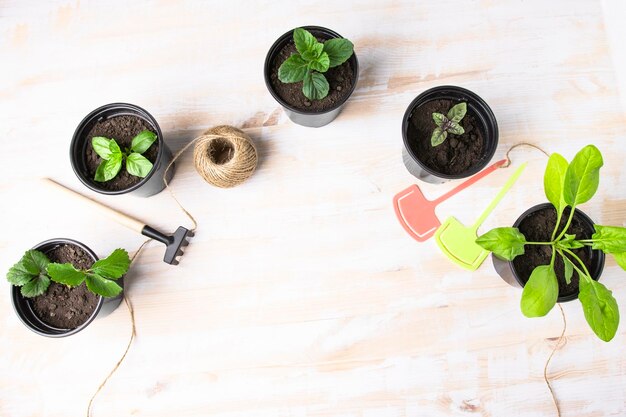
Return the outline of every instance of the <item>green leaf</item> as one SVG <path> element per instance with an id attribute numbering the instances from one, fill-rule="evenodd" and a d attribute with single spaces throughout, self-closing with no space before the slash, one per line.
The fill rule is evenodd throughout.
<path id="1" fill-rule="evenodd" d="M 557 211 L 558 214 L 561 214 L 567 205 L 564 199 L 563 191 L 566 172 L 569 164 L 564 157 L 557 153 L 552 153 L 549 158 L 544 175 L 544 191 L 547 198 L 553 205 Z"/>
<path id="2" fill-rule="evenodd" d="M 127 272 L 130 265 L 130 259 L 126 250 L 122 249 L 116 249 L 106 258 L 96 261 L 91 268 L 90 271 L 97 275 L 101 276 L 108 279 L 118 279 L 124 275 Z"/>
<path id="3" fill-rule="evenodd" d="M 463 135 L 461 134 L 465 133 L 464 128 L 459 124 L 455 122 L 450 121 L 448 126 L 446 130 L 450 133 L 458 135 Z"/>
<path id="4" fill-rule="evenodd" d="M 569 205 L 573 207 L 588 201 L 594 196 L 599 184 L 599 171 L 603 164 L 603 159 L 599 150 L 594 145 L 588 145 L 576 154 L 566 171 L 563 194 L 565 202 Z"/>
<path id="5" fill-rule="evenodd" d="M 566 281 L 567 285 L 571 283 L 571 279 L 573 275 L 574 271 L 574 266 L 570 259 L 566 256 L 565 255 L 561 255 L 562 258 L 564 263 L 564 277 Z"/>
<path id="6" fill-rule="evenodd" d="M 316 38 L 312 34 L 306 30 L 301 28 L 296 28 L 293 33 L 293 37 L 296 48 L 300 54 L 302 54 L 313 49 L 318 42 Z"/>
<path id="7" fill-rule="evenodd" d="M 444 115 L 440 113 L 436 113 L 436 112 L 431 114 L 435 123 L 438 127 L 442 127 L 442 125 L 448 121 L 447 117 Z"/>
<path id="8" fill-rule="evenodd" d="M 308 72 L 308 65 L 306 61 L 300 56 L 296 54 L 292 54 L 288 59 L 283 62 L 279 68 L 278 73 L 278 77 L 281 82 L 286 83 L 290 83 L 302 81 L 305 77 Z"/>
<path id="9" fill-rule="evenodd" d="M 29 298 L 41 295 L 41 294 L 45 293 L 48 288 L 50 283 L 50 279 L 45 274 L 40 274 L 27 283 L 21 287 L 21 294 L 25 297 Z"/>
<path id="10" fill-rule="evenodd" d="M 36 276 L 36 274 L 32 274 L 25 270 L 22 263 L 18 262 L 14 266 L 10 268 L 6 276 L 8 282 L 16 286 L 21 286 L 27 283 Z"/>
<path id="11" fill-rule="evenodd" d="M 115 155 L 119 155 L 120 159 L 122 156 L 122 152 L 119 146 L 115 140 L 113 139 L 111 139 L 109 143 L 109 148 L 111 152 L 111 157 L 114 157 Z"/>
<path id="12" fill-rule="evenodd" d="M 521 311 L 527 317 L 537 317 L 544 316 L 553 308 L 557 301 L 559 289 L 555 271 L 551 265 L 543 265 L 535 268 L 523 289 L 521 301 Z"/>
<path id="13" fill-rule="evenodd" d="M 105 160 L 101 162 L 96 171 L 95 175 L 94 180 L 100 182 L 105 182 L 110 180 L 114 178 L 119 172 L 122 166 L 122 160 L 123 158 L 121 153 L 112 153 L 109 160 Z"/>
<path id="14" fill-rule="evenodd" d="M 58 264 L 60 263 L 51 263 L 48 267 L 48 274 L 53 281 L 73 287 L 80 285 L 85 279 L 86 274 L 82 271 L 78 270 L 70 263 Z"/>
<path id="15" fill-rule="evenodd" d="M 311 49 L 302 53 L 301 52 L 301 57 L 306 61 L 310 63 L 311 61 L 315 61 L 322 55 L 323 51 L 323 44 L 319 43 L 316 43 Z"/>
<path id="16" fill-rule="evenodd" d="M 131 146 L 131 150 L 137 153 L 142 154 L 149 149 L 152 144 L 157 140 L 157 135 L 153 132 L 149 130 L 144 130 L 141 132 L 132 139 Z"/>
<path id="17" fill-rule="evenodd" d="M 326 79 L 323 74 L 315 72 L 310 72 L 305 75 L 303 86 L 303 93 L 308 99 L 313 100 L 317 100 L 322 99 L 328 95 L 329 85 Z"/>
<path id="18" fill-rule="evenodd" d="M 613 253 L 612 255 L 616 261 L 619 266 L 624 270 L 626 271 L 626 252 L 622 252 L 624 253 Z"/>
<path id="19" fill-rule="evenodd" d="M 603 251 L 606 253 L 621 253 L 626 252 L 626 228 L 614 226 L 605 226 L 594 224 L 595 232 L 592 236 L 593 245 L 593 249 L 598 249 Z"/>
<path id="20" fill-rule="evenodd" d="M 524 254 L 524 246 L 526 242 L 525 236 L 516 228 L 508 227 L 499 227 L 491 230 L 476 239 L 476 243 L 483 248 L 494 253 L 498 257 L 511 261 L 517 256 Z"/>
<path id="21" fill-rule="evenodd" d="M 147 176 L 153 168 L 153 164 L 146 158 L 138 153 L 132 153 L 126 157 L 126 170 L 132 175 L 143 178 Z"/>
<path id="22" fill-rule="evenodd" d="M 112 140 L 104 137 L 92 137 L 92 146 L 95 152 L 103 159 L 108 160 L 112 152 L 111 153 L 110 142 Z"/>
<path id="23" fill-rule="evenodd" d="M 309 65 L 309 69 L 321 72 L 325 72 L 328 70 L 329 66 L 329 62 L 328 55 L 324 52 L 315 60 L 310 62 Z"/>
<path id="24" fill-rule="evenodd" d="M 588 323 L 596 335 L 602 340 L 606 342 L 610 341 L 616 333 L 619 323 L 619 312 L 617 303 L 610 290 L 600 283 L 595 281 L 588 277 L 581 277 L 580 286 L 579 299 L 582 305 L 585 317 Z"/>
<path id="25" fill-rule="evenodd" d="M 555 243 L 558 248 L 567 249 L 575 249 L 584 247 L 584 244 L 576 240 L 576 235 L 574 234 L 565 234 L 563 238 Z"/>
<path id="26" fill-rule="evenodd" d="M 332 68 L 341 65 L 351 57 L 353 53 L 353 43 L 347 39 L 341 38 L 334 38 L 328 40 L 324 42 L 323 49 L 329 56 L 330 63 L 329 67 Z"/>
<path id="27" fill-rule="evenodd" d="M 447 137 L 447 132 L 442 130 L 440 127 L 436 127 L 438 128 L 435 128 L 431 136 L 431 146 L 435 147 L 439 145 L 444 142 Z"/>
<path id="28" fill-rule="evenodd" d="M 466 114 L 467 110 L 467 105 L 465 102 L 461 102 L 452 107 L 449 111 L 447 115 L 447 118 L 453 122 L 458 123 L 461 121 Z"/>
<path id="29" fill-rule="evenodd" d="M 47 267 L 50 262 L 49 258 L 41 252 L 36 250 L 27 250 L 20 261 L 23 266 L 25 270 L 34 275 L 37 275 L 43 272 L 45 272 Z"/>
<path id="30" fill-rule="evenodd" d="M 117 296 L 123 289 L 115 282 L 107 279 L 96 274 L 88 274 L 86 278 L 86 284 L 89 290 L 94 293 L 100 295 L 104 297 L 110 297 Z"/>

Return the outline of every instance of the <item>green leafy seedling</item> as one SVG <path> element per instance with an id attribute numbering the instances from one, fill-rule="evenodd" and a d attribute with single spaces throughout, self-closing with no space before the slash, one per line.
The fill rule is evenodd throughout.
<path id="1" fill-rule="evenodd" d="M 325 98 L 329 91 L 329 84 L 324 74 L 331 68 L 341 65 L 353 55 L 353 43 L 346 38 L 333 38 L 321 43 L 308 31 L 301 28 L 294 29 L 293 39 L 298 53 L 293 54 L 282 63 L 278 71 L 278 77 L 281 82 L 288 83 L 303 82 L 302 93 L 310 100 L 319 100 Z"/>
<path id="2" fill-rule="evenodd" d="M 122 150 L 115 139 L 111 139 L 99 136 L 92 138 L 92 146 L 94 150 L 102 159 L 95 173 L 94 180 L 100 182 L 105 182 L 111 180 L 118 174 L 122 167 L 124 161 L 128 173 L 135 176 L 143 178 L 147 176 L 153 168 L 153 164 L 146 158 L 142 154 L 146 152 L 157 139 L 157 134 L 148 130 L 144 130 L 134 137 L 129 148 Z"/>
<path id="3" fill-rule="evenodd" d="M 436 112 L 431 114 L 437 127 L 433 131 L 431 138 L 431 145 L 434 147 L 439 145 L 446 140 L 448 133 L 451 133 L 457 135 L 461 135 L 465 132 L 460 123 L 466 114 L 467 110 L 467 105 L 465 102 L 461 102 L 451 108 L 446 115 Z"/>
<path id="4" fill-rule="evenodd" d="M 593 280 L 586 266 L 572 250 L 584 247 L 600 250 L 607 254 L 611 254 L 622 269 L 626 270 L 626 227 L 594 225 L 595 232 L 590 239 L 578 239 L 576 235 L 567 233 L 574 217 L 575 207 L 590 200 L 598 189 L 600 169 L 603 165 L 603 159 L 599 150 L 593 145 L 588 145 L 578 152 L 570 164 L 563 156 L 555 153 L 550 156 L 544 176 L 544 190 L 547 198 L 556 210 L 557 219 L 550 241 L 542 242 L 529 242 L 517 228 L 503 227 L 493 229 L 478 238 L 476 242 L 499 257 L 510 261 L 523 254 L 526 245 L 545 245 L 551 249 L 552 256 L 549 264 L 536 266 L 523 289 L 520 305 L 523 314 L 528 317 L 536 317 L 545 316 L 556 304 L 558 296 L 558 282 L 554 267 L 556 256 L 560 256 L 564 264 L 564 279 L 569 284 L 574 273 L 579 275 L 579 299 L 587 322 L 596 335 L 602 340 L 608 342 L 615 336 L 619 323 L 619 311 L 617 303 L 611 292 L 603 284 Z M 571 207 L 565 226 L 559 232 L 559 228 L 566 207 Z"/>
<path id="5" fill-rule="evenodd" d="M 130 265 L 130 260 L 127 252 L 122 249 L 116 249 L 106 258 L 97 261 L 87 270 L 76 269 L 71 263 L 52 263 L 44 253 L 34 250 L 30 250 L 25 253 L 21 260 L 12 267 L 7 274 L 7 280 L 13 285 L 21 287 L 22 296 L 29 298 L 44 294 L 52 281 L 72 287 L 78 286 L 85 282 L 88 289 L 95 294 L 105 297 L 112 297 L 117 295 L 123 290 L 115 281 L 123 276 L 127 271 Z"/>

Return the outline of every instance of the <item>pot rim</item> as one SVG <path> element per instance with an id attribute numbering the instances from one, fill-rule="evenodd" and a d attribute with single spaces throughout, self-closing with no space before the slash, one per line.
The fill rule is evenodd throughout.
<path id="1" fill-rule="evenodd" d="M 11 300 L 14 311 L 21 322 L 30 330 L 39 335 L 53 338 L 57 338 L 69 336 L 80 332 L 93 322 L 100 311 L 104 302 L 104 297 L 96 294 L 98 298 L 98 302 L 96 307 L 88 319 L 84 323 L 73 329 L 65 329 L 57 328 L 44 322 L 41 318 L 36 315 L 31 306 L 29 300 L 22 296 L 19 287 L 11 285 Z M 85 251 L 95 262 L 99 259 L 93 250 L 81 242 L 67 238 L 54 238 L 43 241 L 31 248 L 34 250 L 41 250 L 46 247 L 55 245 L 68 244 L 76 245 Z M 23 317 L 21 312 L 17 305 L 18 296 L 25 300 L 34 317 L 44 326 L 53 329 L 60 333 L 46 333 L 34 327 Z"/>
<path id="2" fill-rule="evenodd" d="M 80 181 L 91 190 L 106 195 L 117 195 L 126 194 L 136 190 L 148 182 L 157 170 L 157 167 L 162 158 L 165 149 L 163 137 L 160 127 L 154 117 L 147 111 L 141 107 L 130 103 L 118 102 L 103 105 L 92 111 L 81 120 L 74 132 L 70 145 L 70 160 L 73 171 Z M 74 151 L 83 141 L 81 134 L 88 123 L 97 118 L 97 115 L 112 108 L 121 112 L 125 110 L 133 110 L 140 114 L 131 114 L 134 116 L 142 118 L 150 123 L 156 131 L 159 147 L 155 163 L 149 173 L 137 183 L 132 186 L 122 190 L 108 190 L 100 188 L 80 171 L 78 164 L 74 157 Z M 82 155 L 83 160 L 85 155 Z"/>
<path id="3" fill-rule="evenodd" d="M 552 204 L 548 202 L 534 205 L 521 214 L 515 222 L 512 227 L 518 228 L 521 222 L 532 213 L 547 208 L 555 208 Z M 605 262 L 605 255 L 603 251 L 594 249 L 590 249 L 598 255 L 598 266 L 595 271 L 591 271 L 591 276 L 595 281 L 599 280 L 602 274 Z M 574 217 L 577 217 L 585 223 L 590 224 L 592 228 L 595 223 L 587 214 L 575 207 L 574 212 L 575 212 Z M 518 275 L 515 269 L 512 261 L 507 261 L 514 278 L 519 284 L 523 288 L 525 284 Z M 578 298 L 578 293 L 569 295 L 558 297 L 557 302 L 564 302 L 573 300 Z"/>
<path id="4" fill-rule="evenodd" d="M 449 180 L 460 179 L 469 177 L 481 171 L 492 159 L 496 151 L 499 137 L 499 131 L 496 117 L 489 105 L 482 98 L 472 91 L 459 86 L 449 85 L 442 85 L 429 88 L 421 93 L 411 101 L 403 116 L 402 126 L 402 134 L 404 146 L 407 153 L 416 164 L 422 169 L 433 176 Z M 455 90 L 469 97 L 483 109 L 486 122 L 492 119 L 494 130 L 493 134 L 495 145 L 488 150 L 483 161 L 461 174 L 447 174 L 439 172 L 427 166 L 415 154 L 409 144 L 408 131 L 409 120 L 414 110 L 418 107 L 418 103 L 423 100 L 425 96 L 429 94 L 442 92 L 447 90 Z"/>
<path id="5" fill-rule="evenodd" d="M 356 88 L 358 80 L 359 72 L 358 58 L 354 49 L 352 55 L 349 60 L 353 70 L 353 81 L 352 86 L 348 94 L 344 98 L 328 109 L 312 111 L 306 111 L 295 107 L 286 102 L 275 92 L 270 80 L 271 74 L 271 68 L 274 56 L 292 36 L 293 33 L 296 28 L 302 28 L 311 31 L 317 31 L 328 35 L 332 38 L 345 38 L 338 33 L 330 29 L 321 26 L 309 25 L 304 26 L 299 26 L 286 32 L 275 41 L 270 48 L 266 56 L 264 64 L 264 78 L 266 86 L 273 98 L 283 107 L 295 113 L 303 115 L 316 115 L 329 113 L 339 108 L 345 104 L 351 96 Z"/>

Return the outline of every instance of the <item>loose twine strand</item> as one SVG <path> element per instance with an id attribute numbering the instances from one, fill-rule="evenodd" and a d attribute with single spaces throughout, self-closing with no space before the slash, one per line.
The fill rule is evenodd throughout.
<path id="1" fill-rule="evenodd" d="M 165 187 L 179 208 L 188 218 L 192 224 L 190 231 L 195 232 L 198 225 L 196 218 L 183 206 L 174 193 L 167 179 L 167 175 L 170 169 L 183 153 L 192 146 L 196 145 L 194 149 L 194 165 L 196 170 L 202 177 L 206 181 L 213 185 L 224 188 L 232 187 L 239 184 L 247 179 L 252 175 L 256 168 L 258 160 L 256 149 L 250 137 L 242 131 L 231 126 L 222 125 L 212 128 L 190 142 L 177 152 L 167 166 L 163 175 L 163 180 Z M 120 358 L 89 400 L 87 411 L 87 417 L 91 417 L 91 411 L 94 400 L 121 365 L 128 353 L 136 335 L 136 325 L 133 307 L 127 292 L 125 292 L 123 298 L 130 314 L 131 322 L 131 334 L 124 352 Z M 220 156 L 215 154 L 218 150 L 215 140 L 224 142 L 218 143 L 227 153 L 228 160 L 221 164 L 218 158 Z M 143 248 L 153 239 L 146 239 L 131 258 L 131 267 Z"/>
<path id="2" fill-rule="evenodd" d="M 563 341 L 567 326 L 566 318 L 562 306 L 557 304 L 560 310 L 563 321 L 563 328 L 560 337 L 552 350 L 544 366 L 544 370 L 543 374 L 544 380 L 548 388 L 557 413 L 557 417 L 562 417 L 557 399 L 547 374 L 548 367 L 556 351 L 562 347 L 561 342 Z M 521 142 L 512 146 L 507 150 L 505 158 L 507 162 L 500 167 L 502 168 L 506 168 L 510 166 L 512 162 L 510 155 L 514 149 L 524 146 L 533 148 L 541 152 L 549 158 L 550 156 L 545 150 L 538 146 L 527 142 Z"/>
<path id="3" fill-rule="evenodd" d="M 136 326 L 133 307 L 127 292 L 124 292 L 123 298 L 128 309 L 131 320 L 131 334 L 124 352 L 118 361 L 103 381 L 89 400 L 87 411 L 87 417 L 91 417 L 91 412 L 93 401 L 122 363 L 130 350 L 131 345 L 136 335 Z M 131 259 L 130 265 L 132 266 L 136 258 L 137 258 L 144 248 L 152 239 L 148 239 L 142 243 Z"/>
<path id="4" fill-rule="evenodd" d="M 561 417 L 561 414 L 559 405 L 547 374 L 548 367 L 556 351 L 562 347 L 561 342 L 566 339 L 564 337 L 567 327 L 567 323 L 563 308 L 560 304 L 557 304 L 560 310 L 563 322 L 563 328 L 560 336 L 545 364 L 543 376 L 544 376 L 544 380 L 547 385 L 549 390 L 555 407 L 557 412 L 557 417 Z"/>

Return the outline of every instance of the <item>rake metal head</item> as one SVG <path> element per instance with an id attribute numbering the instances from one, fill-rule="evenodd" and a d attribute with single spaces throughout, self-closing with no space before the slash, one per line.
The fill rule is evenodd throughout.
<path id="1" fill-rule="evenodd" d="M 142 230 L 142 234 L 166 244 L 166 251 L 164 257 L 164 262 L 172 265 L 176 265 L 180 262 L 177 258 L 184 254 L 183 248 L 189 244 L 189 238 L 193 237 L 194 233 L 191 231 L 181 226 L 172 234 L 164 234 L 151 227 L 146 225 Z"/>

